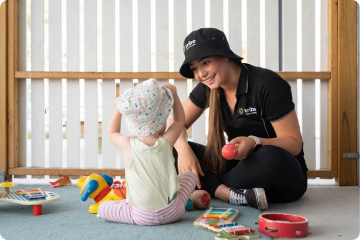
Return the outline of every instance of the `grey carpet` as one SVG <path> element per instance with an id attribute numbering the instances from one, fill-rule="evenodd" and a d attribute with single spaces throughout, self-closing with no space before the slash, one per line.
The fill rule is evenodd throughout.
<path id="1" fill-rule="evenodd" d="M 203 210 L 193 210 L 186 212 L 182 218 L 177 222 L 165 225 L 155 226 L 140 226 L 109 222 L 103 220 L 88 212 L 88 206 L 94 202 L 92 198 L 84 202 L 80 200 L 79 190 L 75 185 L 51 189 L 49 185 L 21 185 L 10 189 L 12 192 L 19 189 L 30 190 L 40 187 L 47 191 L 57 192 L 61 198 L 56 202 L 43 205 L 42 210 L 42 215 L 36 217 L 32 213 L 32 206 L 27 206 L 11 203 L 0 202 L 0 234 L 3 239 L 8 240 L 27 239 L 31 240 L 50 239 L 54 240 L 59 239 L 95 239 L 100 240 L 104 239 L 108 240 L 117 239 L 182 239 L 215 239 L 216 233 L 200 226 L 194 226 L 193 222 L 203 213 Z M 213 198 L 210 206 L 215 207 L 235 208 L 239 210 L 240 214 L 236 221 L 240 224 L 255 230 L 260 235 L 260 239 L 271 239 L 270 237 L 259 233 L 257 225 L 258 217 L 261 211 L 248 207 L 237 207 Z"/>

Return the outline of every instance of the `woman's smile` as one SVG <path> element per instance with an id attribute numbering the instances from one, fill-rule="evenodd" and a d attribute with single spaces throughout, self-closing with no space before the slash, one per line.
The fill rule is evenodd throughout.
<path id="1" fill-rule="evenodd" d="M 205 83 L 206 81 L 206 84 L 210 85 L 213 81 L 215 77 L 215 75 L 209 77 L 208 78 L 203 80 Z"/>

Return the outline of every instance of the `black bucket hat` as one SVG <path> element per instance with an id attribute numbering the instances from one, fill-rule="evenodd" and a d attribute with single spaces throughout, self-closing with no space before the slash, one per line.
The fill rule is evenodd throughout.
<path id="1" fill-rule="evenodd" d="M 228 42 L 224 32 L 214 28 L 201 28 L 191 32 L 185 39 L 183 48 L 185 59 L 179 71 L 181 75 L 187 78 L 194 78 L 194 75 L 189 66 L 188 63 L 194 60 L 210 56 L 220 56 L 228 58 L 242 60 L 243 58 L 237 55 L 231 50 Z"/>

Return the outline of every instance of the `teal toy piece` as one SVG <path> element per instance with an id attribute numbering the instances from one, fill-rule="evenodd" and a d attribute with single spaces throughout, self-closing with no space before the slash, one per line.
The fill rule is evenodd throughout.
<path id="1" fill-rule="evenodd" d="M 185 210 L 188 211 L 189 211 L 193 208 L 194 204 L 194 203 L 191 197 L 189 197 L 186 204 L 185 205 Z"/>

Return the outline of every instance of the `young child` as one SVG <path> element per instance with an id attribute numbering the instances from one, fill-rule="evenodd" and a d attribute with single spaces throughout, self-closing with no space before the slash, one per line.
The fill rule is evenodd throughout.
<path id="1" fill-rule="evenodd" d="M 185 205 L 196 184 L 196 175 L 191 171 L 183 172 L 177 176 L 172 149 L 183 128 L 185 117 L 183 108 L 174 85 L 168 83 L 162 86 L 154 79 L 150 79 L 127 90 L 116 99 L 113 115 L 110 121 L 108 132 L 109 137 L 115 146 L 124 152 L 125 174 L 127 194 L 127 199 L 118 201 L 106 201 L 100 204 L 98 214 L 103 220 L 140 225 L 159 225 L 176 221 L 181 218 L 185 211 Z M 126 125 L 134 136 L 130 137 L 120 133 L 122 115 L 126 116 Z M 172 108 L 174 122 L 166 129 L 166 122 Z"/>

